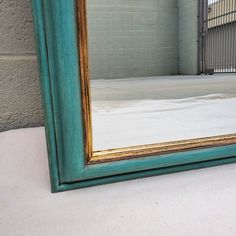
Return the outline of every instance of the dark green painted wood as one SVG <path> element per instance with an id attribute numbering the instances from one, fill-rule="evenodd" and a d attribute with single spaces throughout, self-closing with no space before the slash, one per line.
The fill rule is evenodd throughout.
<path id="1" fill-rule="evenodd" d="M 236 145 L 232 145 L 178 153 L 113 162 L 93 165 L 85 165 L 81 102 L 80 91 L 78 50 L 77 45 L 78 45 L 76 28 L 76 5 L 75 0 L 32 0 L 35 26 L 35 31 L 40 68 L 42 93 L 45 116 L 45 120 L 52 191 L 62 191 L 71 189 L 141 177 L 209 166 L 235 162 Z"/>

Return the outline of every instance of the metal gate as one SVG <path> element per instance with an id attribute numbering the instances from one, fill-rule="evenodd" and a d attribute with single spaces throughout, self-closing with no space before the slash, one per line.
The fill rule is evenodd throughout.
<path id="1" fill-rule="evenodd" d="M 236 0 L 200 0 L 199 6 L 200 28 L 200 62 L 201 72 L 208 74 L 212 74 L 214 72 L 236 72 Z"/>

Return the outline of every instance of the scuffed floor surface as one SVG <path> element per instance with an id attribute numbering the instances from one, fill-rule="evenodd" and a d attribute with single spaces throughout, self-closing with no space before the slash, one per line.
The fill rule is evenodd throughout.
<path id="1" fill-rule="evenodd" d="M 133 236 L 183 236 L 187 235 L 196 236 L 236 236 L 236 186 L 235 182 L 236 176 L 236 164 L 154 177 L 78 190 L 55 194 L 50 194 L 49 177 L 47 163 L 46 147 L 43 128 L 16 130 L 0 133 L 0 185 L 1 189 L 0 198 L 0 236 L 50 236 L 54 235 L 61 236 L 106 236 L 122 236 L 126 235 Z"/>

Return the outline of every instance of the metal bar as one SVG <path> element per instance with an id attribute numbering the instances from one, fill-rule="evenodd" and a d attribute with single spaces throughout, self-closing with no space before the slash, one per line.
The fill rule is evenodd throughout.
<path id="1" fill-rule="evenodd" d="M 236 72 L 236 46 L 234 46 L 233 49 L 233 64 L 231 73 L 232 72 Z M 236 37 L 236 22 L 235 24 L 236 16 L 236 11 L 233 15 L 234 22 L 233 25 L 233 38 L 235 41 Z M 236 3 L 234 0 L 234 3 L 233 8 L 236 9 Z"/>
<path id="2" fill-rule="evenodd" d="M 217 16 L 211 18 L 204 21 L 208 21 L 208 22 L 216 19 L 219 18 L 229 15 L 230 15 L 236 12 L 236 10 L 234 10 L 232 11 L 227 13 Z"/>

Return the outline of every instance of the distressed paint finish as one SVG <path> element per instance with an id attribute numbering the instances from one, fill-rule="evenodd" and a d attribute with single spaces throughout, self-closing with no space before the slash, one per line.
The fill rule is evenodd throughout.
<path id="1" fill-rule="evenodd" d="M 35 26 L 35 32 L 40 64 L 41 84 L 43 96 L 43 103 L 45 115 L 49 162 L 51 179 L 52 191 L 54 192 L 101 184 L 142 177 L 210 166 L 224 164 L 232 163 L 236 161 L 236 145 L 231 145 L 214 148 L 202 149 L 156 156 L 139 158 L 128 160 L 117 161 L 91 165 L 85 163 L 81 101 L 80 92 L 80 86 L 77 33 L 76 26 L 77 13 L 76 12 L 76 2 L 73 0 L 57 0 L 56 2 L 52 0 L 32 0 Z"/>

